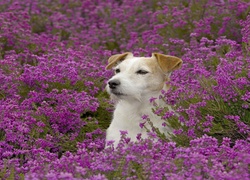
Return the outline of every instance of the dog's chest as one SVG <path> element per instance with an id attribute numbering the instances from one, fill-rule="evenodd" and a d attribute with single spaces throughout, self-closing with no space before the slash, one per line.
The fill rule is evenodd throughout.
<path id="1" fill-rule="evenodd" d="M 150 120 L 153 124 L 156 127 L 161 129 L 162 128 L 162 124 L 163 122 L 160 117 L 156 115 L 152 112 L 152 108 L 153 108 L 149 103 L 145 104 L 134 104 L 120 103 L 119 105 L 118 103 L 114 112 L 114 117 L 112 122 L 112 126 L 113 125 L 123 130 L 127 130 L 129 135 L 135 136 L 133 134 L 137 135 L 139 133 L 146 133 L 146 129 L 141 127 L 140 124 L 145 122 L 146 120 L 141 118 L 143 115 L 147 115 Z M 148 129 L 151 129 L 150 125 L 146 122 L 145 124 Z"/>

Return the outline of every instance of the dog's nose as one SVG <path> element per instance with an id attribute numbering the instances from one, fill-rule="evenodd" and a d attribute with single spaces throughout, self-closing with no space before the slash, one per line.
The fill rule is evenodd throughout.
<path id="1" fill-rule="evenodd" d="M 108 82 L 109 86 L 111 89 L 115 89 L 116 87 L 120 85 L 120 81 L 118 80 L 112 80 Z"/>

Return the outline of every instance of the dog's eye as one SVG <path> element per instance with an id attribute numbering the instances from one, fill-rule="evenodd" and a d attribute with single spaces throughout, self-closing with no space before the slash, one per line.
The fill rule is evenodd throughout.
<path id="1" fill-rule="evenodd" d="M 148 73 L 148 71 L 143 70 L 139 70 L 135 73 L 138 74 L 139 74 L 143 75 Z"/>
<path id="2" fill-rule="evenodd" d="M 120 69 L 115 69 L 115 73 L 120 73 Z"/>

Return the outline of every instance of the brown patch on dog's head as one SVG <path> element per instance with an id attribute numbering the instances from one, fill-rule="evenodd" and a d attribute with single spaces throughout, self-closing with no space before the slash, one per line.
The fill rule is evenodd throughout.
<path id="1" fill-rule="evenodd" d="M 160 67 L 164 74 L 166 74 L 171 73 L 171 72 L 180 68 L 182 64 L 182 60 L 180 58 L 173 56 L 156 53 L 151 54 L 155 57 Z"/>
<path id="2" fill-rule="evenodd" d="M 118 62 L 123 60 L 126 59 L 127 56 L 130 55 L 128 56 L 132 56 L 134 55 L 130 52 L 124 52 L 126 53 L 113 55 L 108 59 L 108 66 L 107 64 L 106 69 L 110 69 L 118 63 Z"/>

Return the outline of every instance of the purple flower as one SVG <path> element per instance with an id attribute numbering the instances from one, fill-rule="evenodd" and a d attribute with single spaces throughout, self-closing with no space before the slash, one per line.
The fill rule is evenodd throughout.
<path id="1" fill-rule="evenodd" d="M 250 69 L 249 46 L 250 40 L 249 1 L 187 1 L 183 2 L 165 1 L 126 1 L 116 0 L 102 1 L 80 0 L 40 1 L 14 0 L 0 2 L 0 158 L 1 178 L 8 179 L 119 179 L 248 179 L 250 158 L 249 131 Z M 121 131 L 122 140 L 117 149 L 113 149 L 113 142 L 105 142 L 105 132 L 112 118 L 113 105 L 104 91 L 107 80 L 112 76 L 113 72 L 104 70 L 110 55 L 131 50 L 135 56 L 150 56 L 154 52 L 177 56 L 183 60 L 182 68 L 171 73 L 171 80 L 166 83 L 168 90 L 162 90 L 158 104 L 158 98 L 150 98 L 150 103 L 155 107 L 154 112 L 166 121 L 162 125 L 172 126 L 174 134 L 170 142 L 163 138 L 158 140 L 156 132 L 149 132 L 150 138 L 144 140 L 139 133 L 136 142 L 132 142 L 125 131 Z M 144 114 L 139 125 L 142 129 L 150 116 Z M 105 144 L 112 147 L 104 149 Z M 172 107 L 173 111 L 169 111 L 168 106 Z"/>

